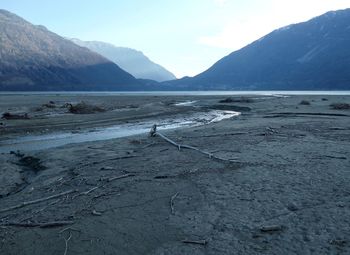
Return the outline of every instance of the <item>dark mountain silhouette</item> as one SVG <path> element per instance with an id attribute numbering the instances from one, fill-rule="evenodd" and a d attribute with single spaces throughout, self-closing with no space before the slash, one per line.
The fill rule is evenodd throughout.
<path id="1" fill-rule="evenodd" d="M 305 22 L 288 26 L 278 29 L 247 46 L 226 56 L 204 72 L 192 78 L 187 77 L 181 80 L 165 83 L 166 88 L 203 90 L 212 89 L 267 90 L 273 89 L 282 90 L 337 90 L 350 89 L 350 9 L 333 11 Z"/>
<path id="2" fill-rule="evenodd" d="M 117 47 L 111 44 L 103 42 L 95 41 L 82 41 L 78 39 L 70 39 L 75 43 L 81 46 L 86 47 L 91 50 L 98 53 L 107 58 L 115 63 L 124 70 L 131 74 L 136 78 L 153 80 L 159 82 L 176 79 L 175 75 L 170 72 L 160 65 L 153 62 L 146 56 L 142 52 L 129 48 L 121 47 Z"/>
<path id="3" fill-rule="evenodd" d="M 120 68 L 115 64 L 102 56 L 61 37 L 42 26 L 35 26 L 14 14 L 4 10 L 0 10 L 0 90 L 129 90 L 142 88 L 142 84 L 131 75 Z"/>

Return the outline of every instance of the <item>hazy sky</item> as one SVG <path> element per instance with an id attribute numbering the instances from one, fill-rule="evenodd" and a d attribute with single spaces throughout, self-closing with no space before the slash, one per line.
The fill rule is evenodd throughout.
<path id="1" fill-rule="evenodd" d="M 34 24 L 41 24 L 62 36 L 78 38 L 84 40 L 96 40 L 109 42 L 117 46 L 123 46 L 141 50 L 154 61 L 169 69 L 178 77 L 195 75 L 207 69 L 218 60 L 231 52 L 240 48 L 277 28 L 293 23 L 305 21 L 330 10 L 350 8 L 350 0 L 124 0 L 4 0 L 0 0 L 0 8 L 16 13 Z"/>

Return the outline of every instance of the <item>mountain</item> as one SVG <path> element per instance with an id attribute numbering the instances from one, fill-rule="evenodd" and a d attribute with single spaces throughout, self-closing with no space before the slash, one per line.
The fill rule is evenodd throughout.
<path id="1" fill-rule="evenodd" d="M 288 26 L 278 29 L 243 48 L 221 59 L 206 71 L 192 78 L 188 77 L 180 80 L 164 84 L 164 87 L 180 89 L 199 89 L 203 90 L 212 89 L 259 90 L 335 90 L 350 89 L 350 8 L 345 10 L 333 11 L 305 22 Z"/>
<path id="2" fill-rule="evenodd" d="M 16 15 L 4 10 L 0 10 L 0 90 L 130 90 L 142 87 L 141 83 L 131 75 L 123 70 L 114 63 L 98 54 L 65 39 L 41 26 L 35 26 Z"/>
<path id="3" fill-rule="evenodd" d="M 111 60 L 123 69 L 133 75 L 134 77 L 142 79 L 154 80 L 159 82 L 176 79 L 175 75 L 170 72 L 163 67 L 153 62 L 141 52 L 133 49 L 122 47 L 117 47 L 111 44 L 103 42 L 95 41 L 82 41 L 78 39 L 70 39 L 75 43 L 79 45 L 87 48 L 102 55 L 103 56 Z"/>

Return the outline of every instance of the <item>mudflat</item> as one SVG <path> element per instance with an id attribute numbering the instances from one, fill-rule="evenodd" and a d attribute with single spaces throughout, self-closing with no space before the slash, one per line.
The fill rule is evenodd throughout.
<path id="1" fill-rule="evenodd" d="M 10 118 L 0 120 L 0 147 L 12 139 L 28 135 L 38 136 L 58 132 L 84 132 L 91 129 L 126 123 L 136 125 L 146 120 L 155 124 L 163 119 L 216 110 L 239 111 L 240 115 L 223 121 L 203 123 L 193 127 L 158 131 L 178 144 L 185 145 L 210 153 L 211 157 L 192 149 L 175 147 L 158 135 L 151 137 L 146 133 L 122 138 L 71 144 L 38 151 L 14 151 L 0 154 L 0 254 L 350 254 L 350 110 L 345 107 L 333 107 L 337 103 L 349 104 L 350 96 L 293 96 L 285 97 L 261 96 L 158 96 L 58 95 L 1 95 L 0 100 L 0 113 L 9 113 Z M 83 101 L 85 113 L 72 111 Z"/>

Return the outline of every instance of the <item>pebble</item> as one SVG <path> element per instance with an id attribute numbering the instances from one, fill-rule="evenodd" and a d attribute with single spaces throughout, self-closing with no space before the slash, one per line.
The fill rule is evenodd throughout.
<path id="1" fill-rule="evenodd" d="M 291 211 L 295 211 L 299 210 L 298 206 L 294 203 L 291 203 L 287 205 L 287 209 Z"/>

